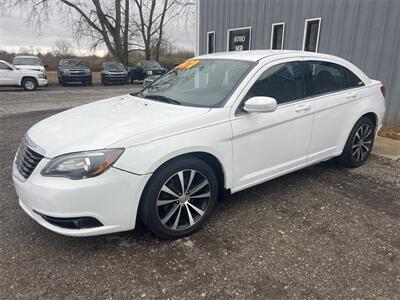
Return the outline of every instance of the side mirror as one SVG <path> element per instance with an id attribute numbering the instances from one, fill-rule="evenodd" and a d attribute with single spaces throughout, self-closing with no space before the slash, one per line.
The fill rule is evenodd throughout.
<path id="1" fill-rule="evenodd" d="M 252 97 L 246 101 L 244 106 L 244 110 L 250 113 L 255 112 L 260 112 L 258 113 L 267 112 L 272 112 L 276 110 L 277 106 L 277 102 L 274 98 L 268 97 Z"/>
<path id="2" fill-rule="evenodd" d="M 45 63 L 44 68 L 48 68 L 49 66 L 50 65 L 46 64 Z"/>

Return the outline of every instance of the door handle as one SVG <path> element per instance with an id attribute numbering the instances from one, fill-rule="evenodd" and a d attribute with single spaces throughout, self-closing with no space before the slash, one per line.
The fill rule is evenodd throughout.
<path id="1" fill-rule="evenodd" d="M 302 104 L 297 106 L 296 106 L 295 110 L 296 112 L 307 111 L 311 109 L 311 104 Z"/>
<path id="2" fill-rule="evenodd" d="M 357 97 L 357 93 L 355 92 L 350 92 L 346 94 L 346 98 L 350 99 L 353 98 Z"/>

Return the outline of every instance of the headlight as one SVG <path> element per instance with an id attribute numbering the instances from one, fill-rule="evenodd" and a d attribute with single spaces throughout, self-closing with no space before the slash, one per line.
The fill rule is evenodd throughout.
<path id="1" fill-rule="evenodd" d="M 87 74 L 91 74 L 91 73 L 90 69 L 85 69 L 85 71 Z"/>
<path id="2" fill-rule="evenodd" d="M 45 79 L 46 77 L 47 76 L 43 73 L 39 73 L 38 75 L 38 79 L 39 78 Z"/>
<path id="3" fill-rule="evenodd" d="M 150 70 L 148 71 L 147 72 L 148 75 L 152 75 L 154 73 Z"/>
<path id="4" fill-rule="evenodd" d="M 113 164 L 123 153 L 124 149 L 120 148 L 109 149 L 72 153 L 63 155 L 53 158 L 44 168 L 41 172 L 42 176 L 53 177 L 63 177 L 75 180 L 93 177 L 100 175 L 113 165 Z"/>
<path id="5" fill-rule="evenodd" d="M 69 75 L 69 70 L 62 70 L 62 74 L 67 75 Z"/>

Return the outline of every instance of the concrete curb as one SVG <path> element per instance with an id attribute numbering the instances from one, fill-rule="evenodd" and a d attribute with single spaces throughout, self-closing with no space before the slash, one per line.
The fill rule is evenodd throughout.
<path id="1" fill-rule="evenodd" d="M 372 153 L 376 155 L 381 156 L 395 160 L 400 161 L 400 141 L 398 141 L 391 139 L 386 138 L 379 136 L 377 136 L 375 140 L 374 145 L 372 151 Z"/>

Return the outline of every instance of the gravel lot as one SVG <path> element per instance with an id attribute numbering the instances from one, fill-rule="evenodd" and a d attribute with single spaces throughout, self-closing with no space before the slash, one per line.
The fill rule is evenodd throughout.
<path id="1" fill-rule="evenodd" d="M 143 85 L 138 84 L 132 85 L 98 86 L 84 87 L 77 85 L 73 85 L 66 87 L 52 86 L 40 88 L 36 91 L 32 92 L 27 92 L 19 88 L 0 87 L 0 115 L 20 113 L 35 111 L 58 109 L 64 109 L 91 102 L 97 100 L 120 95 L 126 94 L 135 90 L 139 90 Z"/>
<path id="2" fill-rule="evenodd" d="M 125 87 L 93 88 L 56 88 L 30 93 L 16 91 L 0 92 L 0 133 L 1 137 L 0 152 L 0 299 L 24 298 L 28 299 L 93 298 L 227 299 L 306 298 L 315 299 L 338 298 L 363 298 L 398 299 L 400 295 L 400 163 L 374 156 L 361 168 L 349 170 L 328 162 L 283 177 L 236 194 L 219 203 L 211 220 L 204 228 L 193 236 L 175 241 L 161 241 L 141 226 L 136 231 L 90 238 L 70 238 L 55 234 L 39 226 L 19 208 L 11 179 L 11 163 L 19 141 L 27 129 L 36 122 L 63 109 L 99 98 L 126 93 L 134 86 Z"/>

